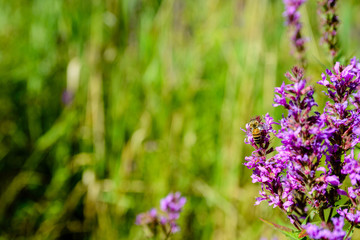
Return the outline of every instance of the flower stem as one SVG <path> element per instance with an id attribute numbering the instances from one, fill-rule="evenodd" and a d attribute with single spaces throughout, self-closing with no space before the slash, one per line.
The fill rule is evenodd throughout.
<path id="1" fill-rule="evenodd" d="M 322 209 L 321 207 L 319 210 L 319 216 L 323 222 L 325 222 L 324 211 L 323 207 Z"/>
<path id="2" fill-rule="evenodd" d="M 329 223 L 330 222 L 333 211 L 333 208 L 331 208 L 328 218 L 327 223 Z"/>
<path id="3" fill-rule="evenodd" d="M 169 238 L 172 230 L 171 225 L 169 231 L 166 232 L 166 235 L 164 240 L 170 239 Z"/>
<path id="4" fill-rule="evenodd" d="M 354 224 L 352 223 L 350 228 L 347 234 L 344 239 L 346 240 L 349 236 L 354 226 Z"/>

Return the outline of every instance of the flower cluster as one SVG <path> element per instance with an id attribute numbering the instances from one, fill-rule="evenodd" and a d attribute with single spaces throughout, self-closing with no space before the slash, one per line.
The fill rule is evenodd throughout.
<path id="1" fill-rule="evenodd" d="M 294 47 L 303 66 L 305 63 L 305 44 L 306 40 L 302 35 L 301 33 L 302 25 L 300 21 L 300 15 L 299 10 L 300 6 L 304 4 L 307 0 L 283 0 L 285 7 L 285 11 L 283 14 L 286 20 L 286 24 L 289 28 L 293 29 L 293 33 L 291 35 L 291 40 Z"/>
<path id="2" fill-rule="evenodd" d="M 358 132 L 360 120 L 360 101 L 359 94 L 357 90 L 360 85 L 360 65 L 357 59 L 353 58 L 348 66 L 342 66 L 337 62 L 332 71 L 326 69 L 326 74 L 322 74 L 322 80 L 317 83 L 324 86 L 328 89 L 326 94 L 330 100 L 326 104 L 322 117 L 327 125 L 336 130 L 329 140 L 331 143 L 326 159 L 332 170 L 339 177 L 342 183 L 348 173 L 341 170 L 344 164 L 340 159 L 347 151 L 353 148 L 356 144 L 360 142 L 360 132 Z M 347 165 L 351 164 L 351 159 L 347 158 Z"/>
<path id="3" fill-rule="evenodd" d="M 336 14 L 336 8 L 337 0 L 322 0 L 320 1 L 319 2 L 319 13 L 321 24 L 323 28 L 323 35 L 321 39 L 322 44 L 323 43 L 327 43 L 331 56 L 334 57 L 337 55 L 338 49 L 338 44 L 336 36 L 337 34 L 337 30 L 339 22 L 338 16 Z"/>
<path id="4" fill-rule="evenodd" d="M 343 240 L 346 234 L 347 233 L 343 230 L 344 224 L 344 218 L 340 217 L 341 218 L 332 218 L 332 224 L 328 225 L 324 224 L 320 227 L 314 224 L 309 223 L 303 226 L 303 227 L 307 232 L 308 236 L 312 239 L 316 239 L 337 240 Z"/>
<path id="5" fill-rule="evenodd" d="M 349 207 L 344 209 L 340 208 L 337 211 L 340 216 L 342 216 L 349 222 L 353 225 L 357 225 L 360 224 L 360 212 L 357 208 L 360 204 L 360 162 L 354 158 L 354 152 L 352 149 L 349 155 L 345 155 L 344 160 L 343 167 L 341 173 L 345 175 L 348 175 L 352 186 L 347 188 L 347 191 L 339 189 L 338 193 L 342 195 L 347 196 L 351 203 Z"/>
<path id="6" fill-rule="evenodd" d="M 174 194 L 172 193 L 168 195 L 168 196 L 161 200 L 160 205 L 161 210 L 168 214 L 165 214 L 167 215 L 161 217 L 161 221 L 160 221 L 162 225 L 169 224 L 171 227 L 171 232 L 174 233 L 179 231 L 180 229 L 178 225 L 177 226 L 176 221 L 179 217 L 183 207 L 184 206 L 186 202 L 186 198 L 185 197 L 181 197 L 181 195 L 178 191 Z"/>
<path id="7" fill-rule="evenodd" d="M 160 207 L 161 211 L 160 212 L 153 208 L 147 212 L 138 214 L 136 218 L 135 224 L 144 226 L 150 229 L 152 235 L 156 235 L 158 226 L 160 226 L 166 237 L 181 230 L 176 221 L 179 219 L 182 210 L 186 202 L 186 198 L 181 196 L 182 195 L 178 192 L 175 193 L 171 193 L 160 201 Z"/>
<path id="8" fill-rule="evenodd" d="M 257 198 L 257 203 L 258 205 L 261 201 L 268 200 L 269 203 L 275 207 L 280 207 L 281 209 L 285 209 L 281 200 L 281 193 L 283 192 L 281 179 L 279 176 L 285 168 L 285 162 L 280 161 L 280 159 L 267 159 L 266 155 L 274 151 L 273 148 L 269 148 L 270 134 L 275 132 L 271 126 L 275 123 L 271 117 L 267 113 L 264 118 L 264 123 L 260 117 L 258 117 L 252 121 L 258 122 L 258 129 L 252 129 L 248 123 L 246 126 L 247 138 L 245 142 L 251 145 L 257 150 L 253 152 L 252 156 L 246 157 L 246 162 L 245 164 L 248 168 L 253 169 L 252 180 L 253 178 L 253 183 L 258 182 L 262 183 L 262 191 L 260 191 L 261 198 Z M 261 140 L 263 144 L 257 144 L 254 140 L 253 136 L 253 132 L 260 129 L 262 138 Z"/>
<path id="9" fill-rule="evenodd" d="M 340 208 L 337 212 L 338 212 L 340 216 L 344 217 L 348 221 L 354 225 L 358 225 L 360 222 L 360 213 L 359 211 L 354 208 L 356 207 L 351 207 L 350 210 L 346 209 L 344 209 L 344 210 Z"/>
<path id="10" fill-rule="evenodd" d="M 313 96 L 314 91 L 312 86 L 308 86 L 302 70 L 296 67 L 285 76 L 292 82 L 275 89 L 274 106 L 283 106 L 289 113 L 280 120 L 280 129 L 276 132 L 272 126 L 277 123 L 267 114 L 262 120 L 259 116 L 255 119 L 261 131 L 255 131 L 251 126 L 253 119 L 246 127 L 247 137 L 244 142 L 251 145 L 256 149 L 251 156 L 245 158 L 247 167 L 253 170 L 252 178 L 254 183 L 257 182 L 261 183 L 261 190 L 255 204 L 265 201 L 274 207 L 278 207 L 285 212 L 295 227 L 299 230 L 306 229 L 307 233 L 315 239 L 343 239 L 346 233 L 342 230 L 344 219 L 350 223 L 352 227 L 360 224 L 360 212 L 358 208 L 360 204 L 360 161 L 354 158 L 354 148 L 360 141 L 360 95 L 358 91 L 360 87 L 360 62 L 355 57 L 346 67 L 336 63 L 332 70 L 327 70 L 318 83 L 326 87 L 327 91 L 325 93 L 329 100 L 321 113 L 315 111 L 316 103 Z M 275 148 L 269 145 L 270 133 L 281 140 L 281 145 Z M 309 223 L 314 216 L 316 212 L 324 226 L 319 228 Z M 338 201 L 345 198 L 349 200 L 339 209 Z M 352 185 L 346 188 L 344 181 L 348 176 Z M 330 209 L 329 216 L 325 216 L 325 209 Z M 331 218 L 337 213 L 341 218 Z M 331 226 L 329 219 L 333 221 Z"/>
<path id="11" fill-rule="evenodd" d="M 154 223 L 155 225 L 158 221 L 157 210 L 154 208 L 152 208 L 152 209 L 144 213 L 141 213 L 137 215 L 136 219 L 135 224 L 140 225 L 146 225 Z"/>

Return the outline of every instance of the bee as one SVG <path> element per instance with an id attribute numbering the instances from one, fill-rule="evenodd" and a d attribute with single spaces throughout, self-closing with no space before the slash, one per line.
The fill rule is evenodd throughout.
<path id="1" fill-rule="evenodd" d="M 258 120 L 254 119 L 249 122 L 249 126 L 251 131 L 252 136 L 256 144 L 260 145 L 262 143 L 263 133 L 264 127 L 263 126 Z"/>

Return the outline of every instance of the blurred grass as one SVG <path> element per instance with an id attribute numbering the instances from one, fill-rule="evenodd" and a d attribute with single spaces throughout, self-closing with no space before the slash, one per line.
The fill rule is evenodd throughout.
<path id="1" fill-rule="evenodd" d="M 251 183 L 250 171 L 243 166 L 244 158 L 252 150 L 243 144 L 244 134 L 240 129 L 255 115 L 263 115 L 267 112 L 279 119 L 283 111 L 272 107 L 273 89 L 284 81 L 283 74 L 297 62 L 290 54 L 289 42 L 282 16 L 283 6 L 281 1 L 260 0 L 252 1 L 184 0 L 82 1 L 56 0 L 10 1 L 0 0 L 0 170 L 2 178 L 0 188 L 0 234 L 2 239 L 143 239 L 142 229 L 134 224 L 136 214 L 159 204 L 159 200 L 171 191 L 181 191 L 188 199 L 181 221 L 181 231 L 174 239 L 258 239 L 262 236 L 269 237 L 276 233 L 260 221 L 259 217 L 275 221 L 288 222 L 281 213 L 266 206 L 252 206 L 260 186 Z M 302 10 L 305 34 L 311 38 L 308 47 L 309 68 L 307 72 L 314 84 L 325 67 L 332 66 L 324 48 L 318 45 L 319 36 L 315 4 L 310 0 L 308 6 Z M 340 2 L 340 36 L 344 59 L 359 54 L 359 2 L 353 1 Z M 70 104 L 62 103 L 63 91 L 74 96 Z"/>

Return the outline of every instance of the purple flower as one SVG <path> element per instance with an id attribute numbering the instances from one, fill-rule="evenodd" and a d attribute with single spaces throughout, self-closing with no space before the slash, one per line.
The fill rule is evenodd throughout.
<path id="1" fill-rule="evenodd" d="M 348 187 L 348 195 L 350 199 L 354 201 L 356 198 L 360 197 L 360 188 L 358 188 Z"/>
<path id="2" fill-rule="evenodd" d="M 320 228 L 317 226 L 313 224 L 309 224 L 311 223 L 308 224 L 304 226 L 303 226 L 307 233 L 308 233 L 309 237 L 316 239 L 319 239 L 320 237 L 321 228 Z"/>
<path id="3" fill-rule="evenodd" d="M 325 177 L 325 182 L 332 184 L 334 186 L 338 186 L 340 185 L 339 178 L 337 176 L 331 175 L 333 176 L 329 176 Z"/>
<path id="4" fill-rule="evenodd" d="M 265 237 L 261 237 L 260 240 L 278 240 L 278 237 L 273 237 L 270 239 L 269 239 Z"/>
<path id="5" fill-rule="evenodd" d="M 143 219 L 145 218 L 145 214 L 143 213 L 141 213 L 136 216 L 135 224 L 138 225 L 143 225 L 141 224 L 145 221 Z"/>
<path id="6" fill-rule="evenodd" d="M 180 231 L 180 227 L 177 225 L 176 221 L 180 216 L 182 209 L 186 202 L 186 198 L 181 196 L 179 192 L 174 193 L 176 194 L 171 193 L 160 201 L 160 209 L 163 211 L 159 213 L 155 208 L 153 208 L 147 212 L 137 215 L 136 219 L 135 224 L 140 225 L 148 226 L 154 235 L 158 232 L 156 230 L 157 226 L 162 225 L 161 229 L 163 230 L 165 235 L 176 233 L 176 232 Z"/>
<path id="7" fill-rule="evenodd" d="M 246 162 L 244 165 L 253 170 L 252 179 L 253 183 L 258 182 L 262 184 L 262 191 L 259 192 L 261 197 L 257 198 L 256 205 L 265 200 L 267 200 L 269 204 L 274 207 L 279 207 L 283 209 L 283 202 L 281 198 L 281 195 L 283 191 L 281 176 L 283 169 L 285 169 L 285 163 L 280 159 L 271 158 L 266 160 L 266 155 L 272 153 L 274 148 L 269 148 L 270 138 L 270 133 L 276 133 L 272 126 L 274 124 L 278 124 L 267 113 L 262 120 L 261 116 L 254 119 L 261 126 L 262 132 L 262 136 L 260 146 L 255 143 L 253 139 L 253 134 L 248 123 L 246 127 L 247 131 L 247 143 L 252 145 L 256 149 L 251 156 L 245 158 Z"/>
<path id="8" fill-rule="evenodd" d="M 338 16 L 336 14 L 336 6 L 337 0 L 322 0 L 320 1 L 319 2 L 319 15 L 321 20 L 321 24 L 323 29 L 322 34 L 321 43 L 325 43 L 327 44 L 330 51 L 332 57 L 336 57 L 338 50 L 338 40 L 336 36 L 337 34 L 337 30 L 339 22 Z"/>
<path id="9" fill-rule="evenodd" d="M 329 184 L 336 186 L 340 184 L 339 179 L 331 174 L 323 171 L 321 178 L 314 177 L 316 172 L 325 169 L 319 167 L 321 158 L 325 155 L 330 144 L 328 138 L 332 136 L 334 129 L 326 127 L 324 120 L 318 113 L 310 114 L 313 107 L 318 105 L 314 102 L 313 94 L 314 92 L 311 86 L 306 87 L 306 82 L 300 69 L 294 68 L 291 74 L 286 74 L 287 78 L 294 84 L 284 85 L 275 91 L 279 94 L 275 98 L 275 102 L 279 99 L 287 99 L 277 103 L 283 105 L 288 111 L 288 116 L 281 119 L 281 128 L 276 135 L 281 140 L 282 146 L 276 148 L 278 153 L 277 158 L 285 162 L 286 166 L 286 177 L 282 176 L 282 182 L 286 181 L 286 191 L 283 192 L 286 202 L 285 206 L 300 205 L 305 207 L 308 202 L 316 208 L 324 204 L 328 204 L 326 197 Z M 322 199 L 321 204 L 317 201 L 318 197 Z M 306 211 L 302 213 L 306 217 Z M 307 192 L 312 194 L 308 196 Z"/>
<path id="10" fill-rule="evenodd" d="M 263 201 L 267 201 L 272 207 L 278 207 L 284 211 L 291 212 L 294 207 L 299 206 L 303 206 L 301 208 L 297 207 L 300 217 L 306 217 L 307 214 L 305 206 L 310 204 L 317 209 L 321 206 L 328 204 L 326 197 L 329 184 L 335 186 L 340 184 L 338 178 L 327 172 L 322 171 L 322 177 L 318 178 L 315 175 L 321 159 L 326 153 L 327 147 L 323 145 L 324 142 L 330 144 L 327 140 L 332 134 L 332 129 L 326 128 L 324 123 L 319 114 L 310 114 L 313 107 L 318 105 L 314 102 L 313 94 L 314 92 L 312 86 L 306 86 L 306 81 L 303 77 L 303 71 L 298 68 L 294 68 L 291 74 L 287 72 L 286 77 L 293 83 L 287 85 L 283 83 L 281 87 L 274 90 L 277 94 L 275 97 L 276 106 L 284 106 L 288 111 L 288 116 L 282 118 L 280 122 L 281 128 L 278 132 L 274 131 L 271 126 L 274 122 L 267 114 L 265 118 L 265 123 L 258 119 L 264 126 L 264 135 L 268 136 L 270 131 L 281 140 L 282 145 L 276 148 L 277 154 L 267 159 L 266 155 L 274 150 L 269 151 L 269 144 L 264 145 L 265 147 L 259 147 L 251 141 L 251 132 L 247 126 L 248 142 L 256 149 L 250 157 L 246 157 L 246 166 L 253 170 L 252 181 L 261 183 L 262 190 L 260 192 L 261 197 L 257 198 L 256 205 Z M 300 225 L 299 220 L 295 215 L 291 214 L 289 218 L 298 228 Z"/>
<path id="11" fill-rule="evenodd" d="M 283 2 L 285 6 L 285 11 L 283 14 L 286 20 L 285 21 L 286 25 L 293 31 L 291 37 L 292 43 L 298 54 L 299 59 L 304 66 L 305 62 L 304 54 L 305 52 L 305 43 L 308 39 L 303 38 L 301 32 L 302 25 L 300 22 L 300 14 L 298 10 L 299 10 L 300 6 L 306 2 L 306 0 L 283 0 Z"/>
<path id="12" fill-rule="evenodd" d="M 180 227 L 174 222 L 170 222 L 171 232 L 171 233 L 175 233 L 180 231 Z"/>
<path id="13" fill-rule="evenodd" d="M 352 150 L 350 154 L 346 155 L 345 156 L 344 161 L 344 165 L 341 171 L 342 174 L 348 174 L 352 185 L 355 186 L 359 186 L 360 180 L 360 162 L 354 159 L 354 151 Z"/>
<path id="14" fill-rule="evenodd" d="M 300 14 L 297 11 L 301 5 L 305 3 L 307 1 L 305 0 L 283 0 L 285 7 L 286 8 L 284 13 L 283 14 L 286 18 L 286 23 L 287 25 L 291 24 L 296 23 L 299 21 Z"/>
<path id="15" fill-rule="evenodd" d="M 176 221 L 179 217 L 183 207 L 184 206 L 186 202 L 186 198 L 180 196 L 182 195 L 178 192 L 175 193 L 171 193 L 160 201 L 160 206 L 161 210 L 165 212 L 166 216 L 161 220 L 162 225 L 168 224 L 170 225 L 172 234 L 173 233 L 178 232 L 180 229 L 178 225 L 177 226 Z"/>
<path id="16" fill-rule="evenodd" d="M 360 63 L 354 57 L 349 65 L 343 66 L 337 62 L 331 70 L 326 70 L 318 83 L 326 87 L 329 100 L 321 113 L 314 111 L 317 104 L 314 99 L 314 91 L 312 86 L 308 86 L 302 70 L 296 67 L 292 69 L 292 72 L 285 75 L 292 83 L 288 84 L 283 83 L 280 87 L 275 89 L 274 106 L 283 106 L 287 112 L 280 120 L 280 128 L 277 132 L 273 127 L 276 122 L 267 113 L 264 118 L 258 117 L 247 125 L 245 131 L 247 135 L 245 142 L 255 148 L 251 156 L 245 157 L 246 161 L 244 165 L 253 171 L 251 176 L 253 183 L 259 183 L 261 187 L 255 205 L 265 201 L 271 206 L 280 208 L 299 231 L 304 228 L 312 239 L 343 239 L 346 234 L 343 228 L 345 219 L 353 225 L 360 225 L 360 211 L 358 207 L 360 203 L 360 161 L 354 158 L 354 148 L 360 141 L 360 79 Z M 310 223 L 303 226 L 301 220 L 312 221 L 315 211 L 323 223 L 320 227 Z M 275 148 L 270 141 L 270 134 L 281 140 L 281 145 Z M 330 218 L 334 210 L 338 212 L 341 218 L 332 218 L 330 223 L 325 223 L 327 218 Z M 345 180 L 349 176 L 351 186 L 344 190 Z M 330 216 L 326 216 L 326 209 L 331 209 Z M 343 208 L 339 208 L 339 200 L 346 200 L 341 202 Z"/>
<path id="17" fill-rule="evenodd" d="M 157 210 L 154 208 L 153 208 L 147 212 L 138 214 L 136 218 L 135 224 L 138 225 L 146 225 L 152 223 L 156 223 L 158 221 Z"/>
<path id="18" fill-rule="evenodd" d="M 186 202 L 186 198 L 185 197 L 181 197 L 181 194 L 178 192 L 174 193 L 176 194 L 171 193 L 166 197 L 160 201 L 160 209 L 170 214 L 179 214 L 181 211 Z"/>
<path id="19" fill-rule="evenodd" d="M 357 210 L 353 207 L 349 209 L 343 209 L 341 208 L 337 210 L 340 216 L 344 217 L 346 220 L 355 225 L 359 224 L 360 222 L 360 211 Z"/>
<path id="20" fill-rule="evenodd" d="M 343 240 L 346 234 L 347 233 L 343 230 L 344 224 L 344 220 L 343 216 L 338 218 L 332 218 L 332 229 L 330 230 L 327 225 L 323 223 L 321 227 L 318 226 L 314 224 L 309 223 L 303 226 L 303 227 L 306 231 L 308 235 L 311 239 L 335 240 Z"/>
<path id="21" fill-rule="evenodd" d="M 346 174 L 350 174 L 350 170 L 353 172 L 350 178 L 354 184 L 357 180 L 358 176 L 352 169 L 356 168 L 356 162 L 352 161 L 350 156 L 345 156 L 344 166 L 346 170 L 342 170 L 342 163 L 337 156 L 338 156 L 353 148 L 360 140 L 358 127 L 360 123 L 360 110 L 359 106 L 360 100 L 357 90 L 360 86 L 360 65 L 357 59 L 353 58 L 348 66 L 342 66 L 338 61 L 334 66 L 332 71 L 328 69 L 326 70 L 326 74 L 322 74 L 322 80 L 317 83 L 324 85 L 327 89 L 327 96 L 331 99 L 326 104 L 324 111 L 321 117 L 326 125 L 332 128 L 332 133 L 327 140 L 331 143 L 328 147 L 328 151 L 326 159 L 332 170 L 333 174 L 339 176 L 340 184 L 344 181 Z"/>

